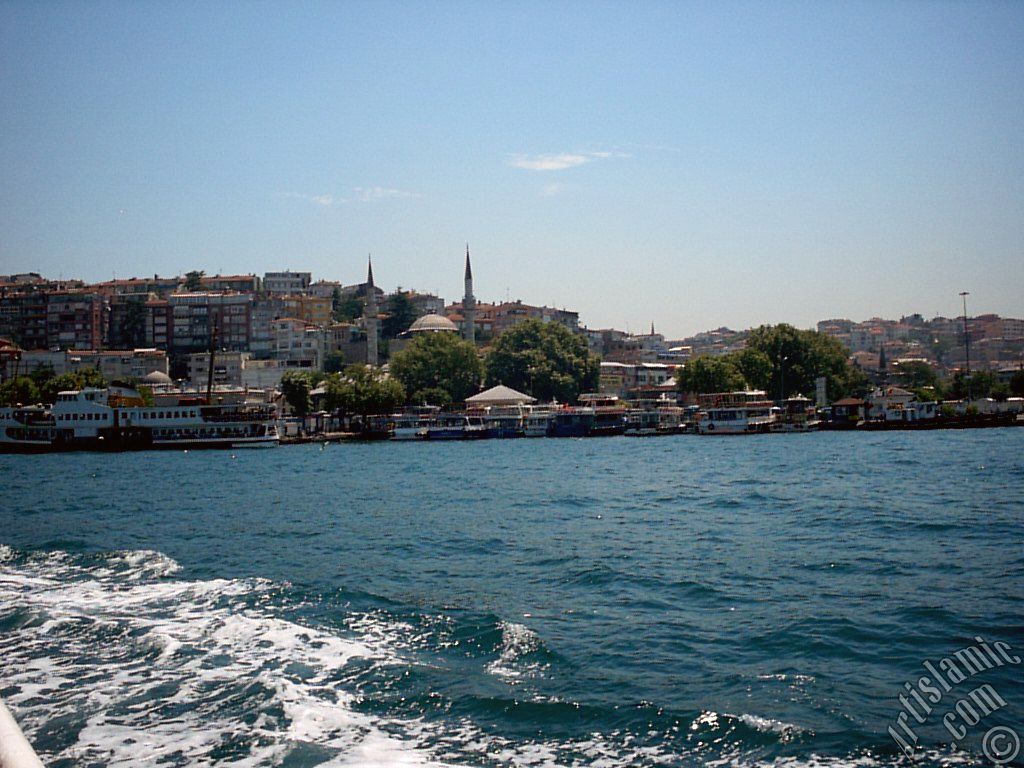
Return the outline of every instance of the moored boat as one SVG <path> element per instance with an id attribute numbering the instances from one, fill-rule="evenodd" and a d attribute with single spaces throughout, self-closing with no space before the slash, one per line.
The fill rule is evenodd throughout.
<path id="1" fill-rule="evenodd" d="M 524 435 L 527 437 L 543 437 L 548 435 L 550 424 L 552 420 L 554 412 L 552 408 L 548 406 L 530 406 L 524 418 Z"/>
<path id="2" fill-rule="evenodd" d="M 420 437 L 431 440 L 450 440 L 481 439 L 487 437 L 487 428 L 482 417 L 463 414 L 443 414 L 438 417 L 436 423 L 426 428 Z"/>
<path id="3" fill-rule="evenodd" d="M 39 405 L 33 406 L 0 408 L 0 451 L 15 452 L 44 452 L 51 449 L 55 438 L 55 422 L 49 409 Z"/>
<path id="4" fill-rule="evenodd" d="M 661 421 L 661 415 L 657 409 L 634 409 L 627 412 L 624 430 L 625 436 L 655 436 L 659 434 L 659 425 Z"/>
<path id="5" fill-rule="evenodd" d="M 512 438 L 524 436 L 524 420 L 526 411 L 523 405 L 503 405 L 499 406 L 488 406 L 483 412 L 482 417 L 487 429 L 487 438 Z"/>
<path id="6" fill-rule="evenodd" d="M 742 391 L 705 394 L 699 396 L 701 410 L 697 423 L 698 432 L 703 435 L 723 435 L 765 433 L 769 431 L 776 420 L 776 415 L 773 411 L 773 405 L 763 390 Z"/>
<path id="7" fill-rule="evenodd" d="M 439 408 L 435 406 L 416 406 L 391 417 L 392 428 L 391 433 L 391 439 L 398 440 L 412 440 L 422 437 L 429 427 L 436 425 Z"/>
<path id="8" fill-rule="evenodd" d="M 15 422 L 22 418 L 24 430 L 8 423 L 4 414 L 4 428 L 0 434 L 0 449 L 9 451 L 88 450 L 129 450 L 155 448 L 215 448 L 276 446 L 279 440 L 274 406 L 264 403 L 208 404 L 205 398 L 182 396 L 173 404 L 147 405 L 137 390 L 112 386 L 105 389 L 89 388 L 60 392 L 47 417 L 37 409 L 16 409 L 9 417 Z"/>
<path id="9" fill-rule="evenodd" d="M 594 437 L 620 435 L 624 434 L 626 423 L 626 408 L 617 396 L 589 393 L 580 395 L 579 399 L 581 406 L 593 408 L 593 423 L 588 436 Z"/>
<path id="10" fill-rule="evenodd" d="M 798 395 L 782 401 L 782 405 L 778 410 L 776 421 L 771 425 L 771 432 L 805 432 L 816 430 L 820 423 L 815 406 L 809 398 Z"/>
<path id="11" fill-rule="evenodd" d="M 548 436 L 555 437 L 588 437 L 594 425 L 594 409 L 590 407 L 578 407 L 566 406 L 552 414 L 549 420 L 548 429 Z"/>

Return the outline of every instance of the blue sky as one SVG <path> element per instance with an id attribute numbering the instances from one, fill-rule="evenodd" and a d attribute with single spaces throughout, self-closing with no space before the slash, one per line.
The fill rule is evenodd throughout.
<path id="1" fill-rule="evenodd" d="M 449 301 L 460 296 L 463 244 L 471 244 L 479 300 L 515 298 L 577 309 L 590 327 L 657 328 L 671 335 L 784 321 L 807 327 L 820 318 L 957 314 L 960 290 L 970 290 L 972 312 L 1024 315 L 1024 3 L 946 2 L 742 3 L 443 3 L 81 3 L 0 3 L 0 272 L 31 270 L 94 279 L 205 269 L 209 274 L 308 268 L 317 277 L 356 282 L 371 251 L 378 284 L 440 291 Z"/>

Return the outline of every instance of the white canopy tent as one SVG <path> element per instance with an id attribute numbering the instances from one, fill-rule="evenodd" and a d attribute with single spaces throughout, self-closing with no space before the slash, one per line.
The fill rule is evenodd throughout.
<path id="1" fill-rule="evenodd" d="M 498 385 L 466 399 L 466 405 L 479 407 L 521 405 L 536 403 L 536 398 L 530 396 L 503 385 Z"/>

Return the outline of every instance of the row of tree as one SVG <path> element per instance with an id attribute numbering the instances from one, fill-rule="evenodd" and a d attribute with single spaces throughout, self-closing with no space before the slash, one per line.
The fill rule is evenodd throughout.
<path id="1" fill-rule="evenodd" d="M 325 388 L 324 409 L 362 415 L 388 412 L 405 403 L 444 406 L 462 402 L 485 386 L 504 384 L 545 401 L 572 402 L 582 392 L 596 389 L 599 382 L 599 358 L 591 354 L 584 339 L 561 325 L 531 319 L 515 326 L 500 336 L 483 358 L 474 345 L 451 333 L 428 333 L 415 337 L 406 348 L 391 358 L 389 379 L 374 369 L 362 365 L 348 366 L 343 371 L 322 373 L 288 372 L 282 379 L 282 392 L 297 414 L 305 415 L 311 406 L 309 393 L 322 384 Z"/>
<path id="2" fill-rule="evenodd" d="M 801 330 L 786 324 L 762 326 L 752 331 L 743 350 L 721 356 L 699 356 L 689 361 L 677 374 L 678 388 L 683 392 L 703 393 L 732 391 L 745 388 L 759 389 L 781 399 L 798 394 L 813 396 L 817 377 L 825 376 L 828 396 L 833 399 L 865 393 L 869 387 L 867 378 L 861 370 L 849 364 L 847 350 L 838 340 L 815 331 Z"/>
<path id="3" fill-rule="evenodd" d="M 56 376 L 53 366 L 43 365 L 36 369 L 31 374 L 12 377 L 0 385 L 0 406 L 32 405 L 36 404 L 53 405 L 59 392 L 78 390 L 89 387 L 104 388 L 109 385 L 129 387 L 138 391 L 144 403 L 152 405 L 153 401 L 152 389 L 134 378 L 108 382 L 96 367 L 86 367 Z"/>
<path id="4" fill-rule="evenodd" d="M 1009 397 L 1024 397 L 1024 370 L 1016 371 L 1008 382 L 1001 382 L 996 374 L 987 370 L 974 370 L 969 377 L 963 371 L 957 371 L 947 379 L 940 378 L 938 374 L 928 363 L 921 361 L 909 361 L 896 366 L 887 374 L 888 380 L 915 393 L 919 400 L 957 400 L 967 398 L 992 398 L 998 400 L 1004 400 Z"/>
<path id="5" fill-rule="evenodd" d="M 483 386 L 505 385 L 544 401 L 572 402 L 582 392 L 596 390 L 599 384 L 600 358 L 591 354 L 584 338 L 557 323 L 544 323 L 531 318 L 501 333 L 482 359 L 473 345 L 450 333 L 424 334 L 413 340 L 407 348 L 392 357 L 391 373 L 404 384 L 412 402 L 442 405 L 459 402 L 476 393 Z"/>
<path id="6" fill-rule="evenodd" d="M 680 391 L 698 393 L 732 391 L 744 388 L 762 389 L 772 397 L 781 399 L 797 394 L 814 396 L 818 376 L 825 376 L 828 396 L 833 400 L 848 396 L 863 396 L 872 386 L 862 370 L 848 363 L 848 351 L 835 339 L 815 331 L 801 330 L 782 324 L 775 326 L 763 326 L 751 332 L 744 350 L 722 356 L 697 356 L 676 374 Z M 921 401 L 991 397 L 998 400 L 1011 396 L 1024 396 L 1024 371 L 1017 372 L 1008 383 L 1001 383 L 994 372 L 982 370 L 974 371 L 969 378 L 959 371 L 944 381 L 930 364 L 922 361 L 911 361 L 890 369 L 884 375 L 885 381 L 913 391 Z"/>
<path id="7" fill-rule="evenodd" d="M 56 400 L 57 394 L 62 391 L 77 390 L 87 387 L 105 387 L 108 383 L 97 369 L 89 367 L 59 375 L 55 375 L 53 368 L 47 365 L 39 367 L 30 374 L 12 377 L 0 385 L 0 406 L 8 406 L 38 404 L 52 405 Z"/>

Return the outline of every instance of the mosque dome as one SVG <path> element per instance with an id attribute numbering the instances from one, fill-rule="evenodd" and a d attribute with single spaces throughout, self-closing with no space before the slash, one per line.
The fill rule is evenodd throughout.
<path id="1" fill-rule="evenodd" d="M 172 379 L 166 374 L 157 370 L 152 371 L 143 378 L 143 382 L 146 384 L 155 385 L 164 385 L 173 383 Z"/>
<path id="2" fill-rule="evenodd" d="M 429 332 L 457 332 L 458 328 L 452 321 L 447 318 L 437 314 L 427 314 L 417 319 L 410 327 L 408 331 L 411 334 Z"/>

